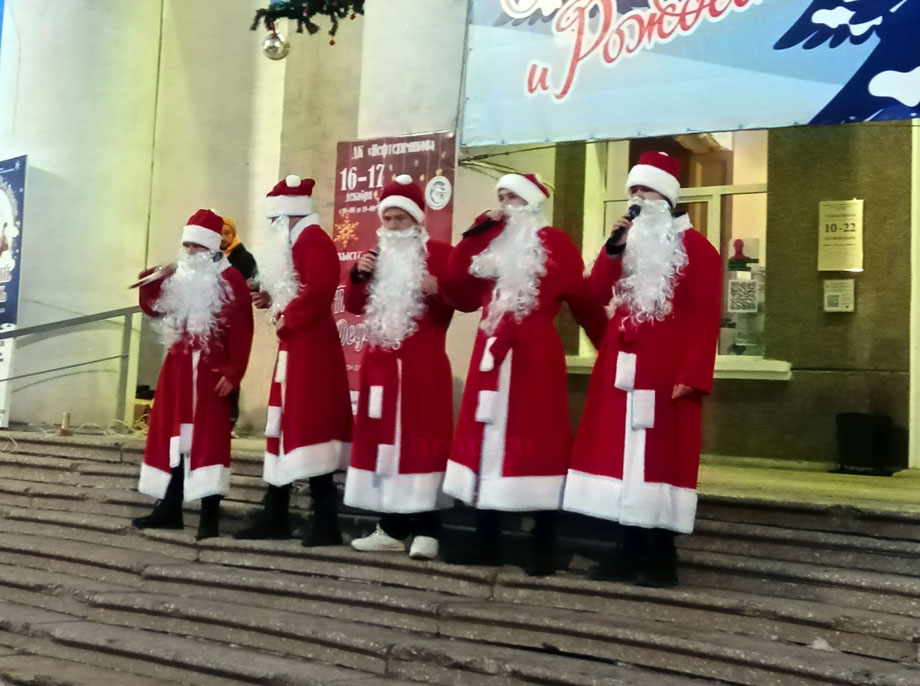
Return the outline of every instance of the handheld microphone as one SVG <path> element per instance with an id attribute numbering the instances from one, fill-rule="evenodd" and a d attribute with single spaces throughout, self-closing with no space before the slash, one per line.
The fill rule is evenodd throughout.
<path id="1" fill-rule="evenodd" d="M 607 240 L 605 250 L 610 255 L 619 255 L 625 250 L 625 244 L 619 244 L 627 229 L 624 227 L 618 227 Z M 641 206 L 638 204 L 634 204 L 629 207 L 625 216 L 630 222 L 638 217 L 641 212 Z"/>

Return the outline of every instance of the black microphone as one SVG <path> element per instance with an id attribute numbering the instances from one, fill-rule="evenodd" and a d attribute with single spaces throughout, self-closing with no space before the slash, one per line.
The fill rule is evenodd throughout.
<path id="1" fill-rule="evenodd" d="M 358 268 L 357 260 L 351 270 L 350 276 L 353 283 L 362 283 L 371 277 L 372 272 L 361 271 Z M 379 256 L 379 246 L 366 251 L 376 257 Z"/>
<path id="2" fill-rule="evenodd" d="M 618 227 L 612 234 L 606 243 L 605 249 L 608 255 L 616 256 L 622 253 L 625 249 L 625 244 L 619 244 L 623 236 L 627 229 L 624 227 Z M 641 212 L 641 206 L 638 204 L 632 204 L 627 211 L 626 216 L 629 221 L 635 220 Z"/>

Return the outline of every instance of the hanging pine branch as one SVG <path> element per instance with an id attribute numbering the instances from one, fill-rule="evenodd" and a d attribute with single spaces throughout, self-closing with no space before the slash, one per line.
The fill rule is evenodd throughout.
<path id="1" fill-rule="evenodd" d="M 358 14 L 364 14 L 364 8 L 365 0 L 279 0 L 271 3 L 267 9 L 261 9 L 257 10 L 250 30 L 256 30 L 260 22 L 264 23 L 265 28 L 269 31 L 273 30 L 276 20 L 284 18 L 297 21 L 297 32 L 302 33 L 305 27 L 310 35 L 315 34 L 320 28 L 312 19 L 319 16 L 326 16 L 330 18 L 332 25 L 329 32 L 331 36 L 335 36 L 339 26 L 339 21 L 349 16 L 353 19 Z"/>

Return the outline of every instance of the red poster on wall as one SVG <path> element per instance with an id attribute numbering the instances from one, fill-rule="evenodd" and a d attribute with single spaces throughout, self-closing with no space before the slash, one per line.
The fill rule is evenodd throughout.
<path id="1" fill-rule="evenodd" d="M 360 360 L 368 339 L 362 317 L 346 312 L 344 308 L 344 287 L 353 266 L 362 253 L 377 245 L 376 231 L 381 226 L 376 210 L 378 192 L 398 175 L 409 174 L 425 191 L 426 209 L 426 229 L 431 237 L 447 242 L 451 241 L 455 158 L 455 138 L 453 132 L 437 132 L 428 134 L 373 139 L 338 143 L 337 150 L 335 205 L 333 239 L 339 251 L 342 279 L 334 303 L 334 313 L 344 352 L 354 402 L 357 389 Z"/>

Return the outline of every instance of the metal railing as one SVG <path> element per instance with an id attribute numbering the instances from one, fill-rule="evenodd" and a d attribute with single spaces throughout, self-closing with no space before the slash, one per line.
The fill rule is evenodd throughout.
<path id="1" fill-rule="evenodd" d="M 59 335 L 65 330 L 115 318 L 123 318 L 121 350 L 120 354 L 12 376 L 0 380 L 0 383 L 76 368 L 113 360 L 120 360 L 116 417 L 129 424 L 133 418 L 133 398 L 136 390 L 130 382 L 133 375 L 136 382 L 136 364 L 132 370 L 131 357 L 137 357 L 137 342 L 140 336 L 134 334 L 134 315 L 141 311 L 138 305 L 29 327 L 0 332 L 0 340 L 21 338 L 27 336 L 52 332 L 54 336 Z"/>

